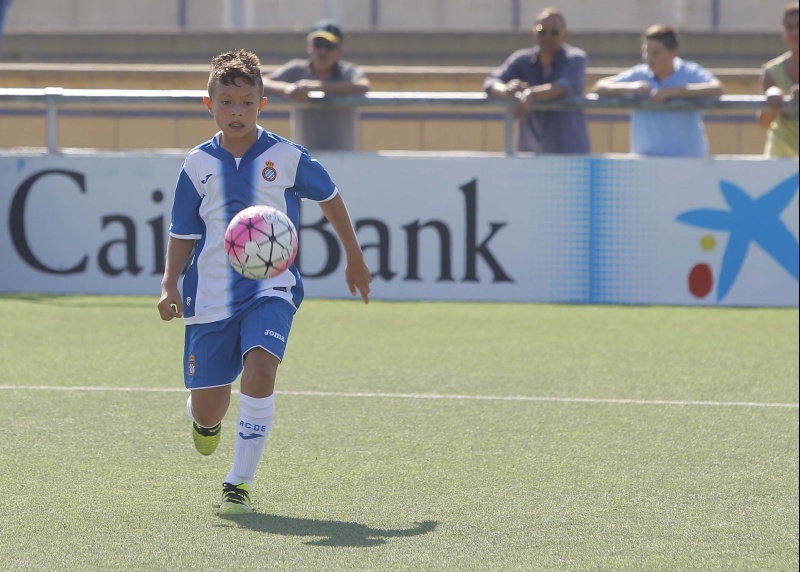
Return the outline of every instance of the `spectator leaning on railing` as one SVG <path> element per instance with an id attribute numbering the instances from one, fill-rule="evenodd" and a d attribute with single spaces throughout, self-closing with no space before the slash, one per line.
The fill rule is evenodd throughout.
<path id="1" fill-rule="evenodd" d="M 767 109 L 759 114 L 759 125 L 768 130 L 765 155 L 773 157 L 797 157 L 799 148 L 798 131 L 800 125 L 797 115 L 790 115 L 783 113 L 784 95 L 790 95 L 794 100 L 798 99 L 798 49 L 800 6 L 796 1 L 784 7 L 782 36 L 790 50 L 762 66 L 761 89 L 767 99 Z"/>
<path id="2" fill-rule="evenodd" d="M 3 31 L 6 12 L 8 8 L 14 0 L 0 0 L 0 49 L 2 46 Z"/>
<path id="3" fill-rule="evenodd" d="M 365 74 L 357 65 L 342 60 L 343 48 L 343 35 L 339 24 L 324 20 L 315 24 L 307 37 L 307 47 L 308 59 L 294 59 L 281 66 L 264 78 L 264 92 L 289 98 L 295 102 L 309 101 L 308 92 L 319 91 L 331 95 L 364 94 L 372 88 Z M 291 116 L 293 139 L 310 150 L 358 150 L 358 110 L 352 106 L 319 106 L 311 108 L 307 107 L 292 109 Z"/>
<path id="4" fill-rule="evenodd" d="M 519 50 L 510 55 L 501 67 L 492 72 L 484 81 L 483 88 L 490 96 L 498 98 L 517 98 L 515 117 L 520 120 L 518 150 L 522 152 L 587 154 L 590 150 L 589 138 L 583 109 L 555 111 L 528 110 L 528 104 L 532 101 L 548 101 L 570 96 L 582 96 L 584 92 L 587 63 L 586 52 L 565 43 L 568 33 L 565 18 L 559 10 L 549 7 L 539 13 L 532 31 L 537 45 L 531 48 Z"/>
<path id="5" fill-rule="evenodd" d="M 659 24 L 648 28 L 642 36 L 642 55 L 645 63 L 634 66 L 613 77 L 600 79 L 591 90 L 602 96 L 648 97 L 657 104 L 678 98 L 701 98 L 720 97 L 724 92 L 724 86 L 713 74 L 701 66 L 678 57 L 678 32 L 668 26 Z M 631 152 L 638 155 L 700 157 L 709 155 L 708 143 L 703 122 L 702 110 L 680 111 L 655 111 L 633 110 L 631 120 Z"/>

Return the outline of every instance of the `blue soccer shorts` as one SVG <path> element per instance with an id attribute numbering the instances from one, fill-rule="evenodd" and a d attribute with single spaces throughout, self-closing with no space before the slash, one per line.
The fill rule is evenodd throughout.
<path id="1" fill-rule="evenodd" d="M 238 314 L 221 321 L 204 324 L 188 324 L 185 329 L 184 372 L 185 385 L 189 390 L 208 388 L 232 384 L 242 371 L 244 355 L 253 348 L 260 347 L 282 360 L 296 309 L 290 302 L 278 297 L 262 297 Z"/>

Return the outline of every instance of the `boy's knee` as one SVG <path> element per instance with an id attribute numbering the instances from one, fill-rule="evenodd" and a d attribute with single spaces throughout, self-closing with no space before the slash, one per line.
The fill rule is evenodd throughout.
<path id="1" fill-rule="evenodd" d="M 244 376 L 250 381 L 257 384 L 273 385 L 275 380 L 279 361 L 275 356 L 260 348 L 254 348 L 247 353 L 244 360 Z"/>

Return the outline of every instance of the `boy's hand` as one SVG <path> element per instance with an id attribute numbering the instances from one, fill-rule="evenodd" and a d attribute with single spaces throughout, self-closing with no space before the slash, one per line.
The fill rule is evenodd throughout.
<path id="1" fill-rule="evenodd" d="M 362 259 L 357 262 L 348 261 L 345 270 L 345 277 L 352 296 L 356 296 L 357 292 L 359 292 L 366 305 L 369 301 L 370 285 L 372 281 L 372 275 L 366 263 Z"/>
<path id="2" fill-rule="evenodd" d="M 157 306 L 159 312 L 162 320 L 169 321 L 175 318 L 183 317 L 183 309 L 181 297 L 177 287 L 170 288 L 162 288 L 162 294 Z"/>

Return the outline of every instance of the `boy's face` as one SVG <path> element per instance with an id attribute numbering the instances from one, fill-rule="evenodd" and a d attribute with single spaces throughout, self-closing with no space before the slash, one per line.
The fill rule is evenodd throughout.
<path id="1" fill-rule="evenodd" d="M 236 79 L 230 86 L 215 82 L 209 97 L 204 97 L 204 102 L 213 115 L 217 125 L 223 133 L 223 141 L 228 144 L 253 142 L 252 138 L 256 130 L 256 122 L 260 110 L 266 104 L 267 100 L 257 88 L 240 79 Z"/>
<path id="2" fill-rule="evenodd" d="M 673 70 L 673 61 L 677 54 L 677 50 L 667 50 L 662 41 L 655 39 L 647 39 L 642 46 L 642 56 L 644 61 L 650 68 L 654 74 L 658 76 L 671 74 Z"/>

